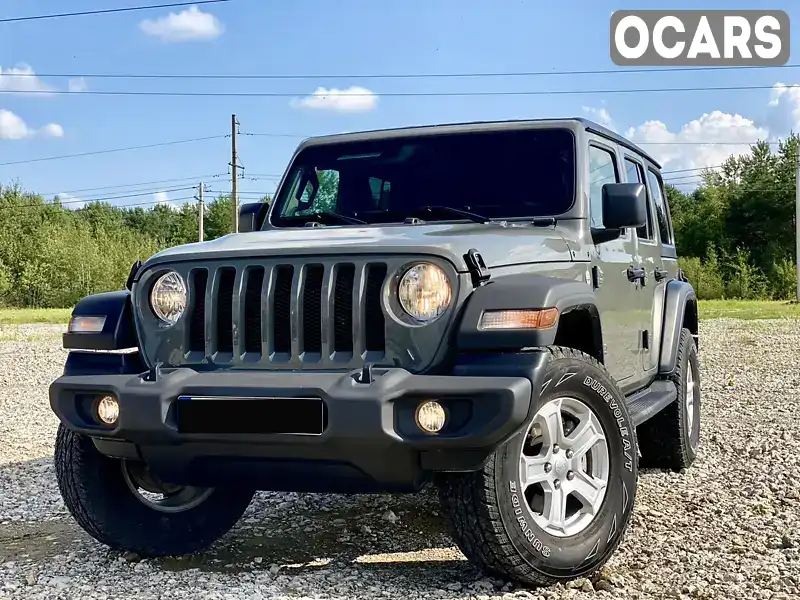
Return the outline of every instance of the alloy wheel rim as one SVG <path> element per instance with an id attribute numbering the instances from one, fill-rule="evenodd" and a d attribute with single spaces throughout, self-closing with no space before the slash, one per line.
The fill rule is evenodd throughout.
<path id="1" fill-rule="evenodd" d="M 205 488 L 168 484 L 160 481 L 152 475 L 143 464 L 122 460 L 121 465 L 124 480 L 128 488 L 138 500 L 153 510 L 168 513 L 177 513 L 187 511 L 199 505 L 211 495 L 213 488 Z"/>
<path id="2" fill-rule="evenodd" d="M 549 401 L 538 410 L 521 443 L 519 463 L 519 479 L 527 507 L 535 523 L 548 534 L 557 537 L 574 536 L 588 527 L 602 508 L 610 477 L 610 452 L 604 430 L 594 411 L 582 401 L 571 397 L 563 397 Z"/>
<path id="3" fill-rule="evenodd" d="M 693 444 L 694 442 L 695 403 L 696 401 L 696 388 L 693 368 L 690 361 L 687 366 L 687 370 L 685 392 L 685 405 L 687 417 L 687 422 L 688 432 Z"/>

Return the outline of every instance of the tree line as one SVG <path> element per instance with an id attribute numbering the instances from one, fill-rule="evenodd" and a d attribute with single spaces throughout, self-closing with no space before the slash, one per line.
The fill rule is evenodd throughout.
<path id="1" fill-rule="evenodd" d="M 766 141 L 753 145 L 748 154 L 728 158 L 722 166 L 685 179 L 699 179 L 699 184 L 688 194 L 667 182 L 666 189 L 681 265 L 700 298 L 793 299 L 796 285 L 795 264 L 795 184 L 798 137 L 793 135 L 773 149 Z M 180 208 L 163 205 L 148 207 L 119 207 L 95 201 L 75 210 L 56 197 L 51 201 L 14 185 L 0 187 L 0 305 L 16 307 L 69 307 L 88 294 L 121 289 L 135 260 L 144 260 L 163 248 L 198 241 L 198 205 L 186 203 Z M 207 203 L 204 215 L 204 239 L 214 239 L 234 230 L 231 197 L 222 195 Z"/>
<path id="2" fill-rule="evenodd" d="M 795 198 L 797 161 L 799 138 L 793 135 L 773 147 L 764 141 L 752 146 L 747 154 L 728 158 L 720 167 L 701 173 L 699 185 L 690 193 L 683 193 L 674 186 L 667 186 L 668 202 L 674 225 L 677 249 L 681 266 L 701 299 L 763 299 L 784 300 L 794 298 L 796 293 Z"/>
<path id="3" fill-rule="evenodd" d="M 180 208 L 163 204 L 147 207 L 118 207 L 105 202 L 91 202 L 78 209 L 61 201 L 57 196 L 49 202 L 39 195 L 21 190 L 19 184 L 0 188 L 0 305 L 10 307 L 34 307 L 53 308 L 72 307 L 81 297 L 98 292 L 122 289 L 134 261 L 145 260 L 163 248 L 199 241 L 198 205 L 186 203 Z M 230 196 L 221 195 L 207 204 L 204 213 L 204 240 L 214 239 L 233 231 L 233 210 Z M 270 201 L 267 196 L 260 201 Z"/>

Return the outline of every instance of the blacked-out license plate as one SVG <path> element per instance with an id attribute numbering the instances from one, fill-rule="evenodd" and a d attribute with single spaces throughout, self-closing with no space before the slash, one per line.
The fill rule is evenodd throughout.
<path id="1" fill-rule="evenodd" d="M 299 435 L 321 435 L 324 429 L 325 409 L 323 401 L 318 398 L 242 397 L 179 396 L 176 407 L 176 419 L 179 432 L 190 434 L 276 434 Z"/>

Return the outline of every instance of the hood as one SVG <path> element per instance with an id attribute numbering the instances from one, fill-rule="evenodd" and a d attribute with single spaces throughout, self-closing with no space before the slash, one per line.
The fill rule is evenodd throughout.
<path id="1" fill-rule="evenodd" d="M 529 223 L 467 223 L 452 224 L 400 225 L 353 227 L 277 228 L 260 231 L 228 235 L 214 240 L 183 245 L 165 249 L 148 259 L 144 266 L 177 261 L 215 260 L 243 256 L 302 256 L 328 254 L 379 254 L 396 253 L 422 255 L 437 255 L 451 261 L 460 272 L 468 271 L 463 256 L 472 248 L 480 252 L 488 268 L 514 264 L 540 262 L 567 262 L 571 260 L 570 250 L 564 238 L 553 228 L 535 227 Z"/>

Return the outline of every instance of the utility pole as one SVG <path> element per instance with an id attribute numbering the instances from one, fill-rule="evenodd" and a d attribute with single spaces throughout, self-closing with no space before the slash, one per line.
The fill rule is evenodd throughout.
<path id="1" fill-rule="evenodd" d="M 232 176 L 232 194 L 233 216 L 233 221 L 234 233 L 238 233 L 238 199 L 237 195 L 238 163 L 236 143 L 237 139 L 237 127 L 238 123 L 234 113 L 231 118 L 232 156 L 231 168 Z"/>
<path id="2" fill-rule="evenodd" d="M 796 188 L 795 192 L 796 212 L 795 218 L 796 234 L 796 258 L 797 280 L 796 300 L 800 303 L 800 144 L 796 144 Z"/>
<path id="3" fill-rule="evenodd" d="M 199 188 L 199 195 L 198 200 L 199 204 L 198 211 L 198 221 L 199 241 L 202 242 L 204 238 L 204 184 L 200 181 Z"/>

